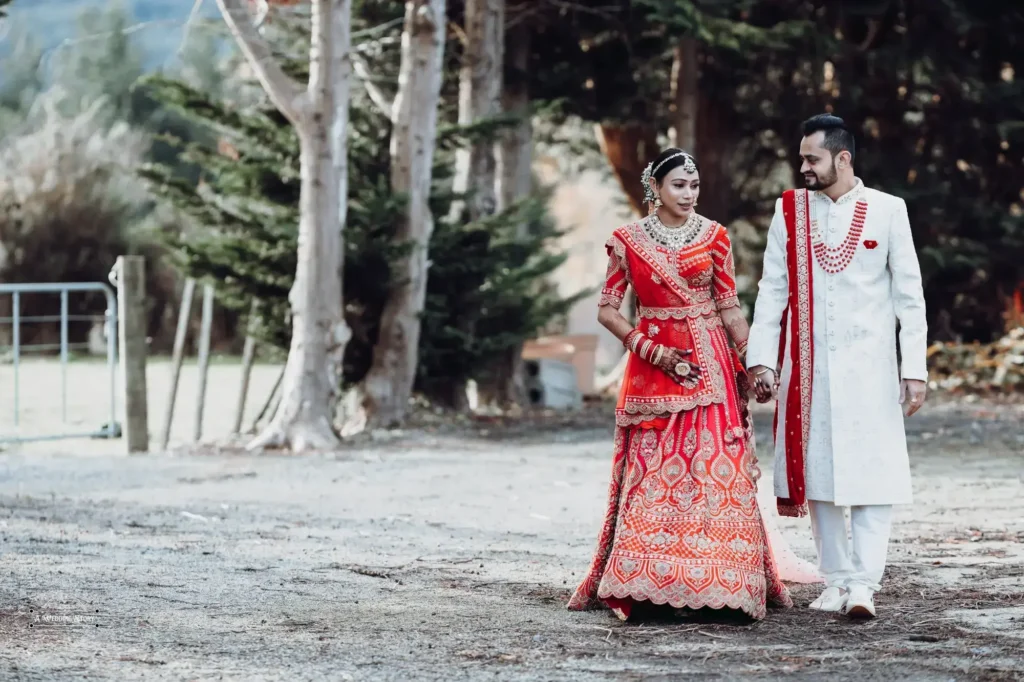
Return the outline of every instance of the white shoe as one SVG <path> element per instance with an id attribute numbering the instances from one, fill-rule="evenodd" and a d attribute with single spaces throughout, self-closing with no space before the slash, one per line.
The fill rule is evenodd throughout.
<path id="1" fill-rule="evenodd" d="M 840 612 L 846 604 L 848 594 L 839 588 L 834 586 L 830 586 L 825 589 L 820 596 L 809 605 L 809 608 L 826 612 Z"/>
<path id="2" fill-rule="evenodd" d="M 850 588 L 845 610 L 845 614 L 851 618 L 862 618 L 867 619 L 876 617 L 875 606 L 873 602 L 873 593 L 871 589 L 866 586 L 860 585 L 855 585 Z"/>

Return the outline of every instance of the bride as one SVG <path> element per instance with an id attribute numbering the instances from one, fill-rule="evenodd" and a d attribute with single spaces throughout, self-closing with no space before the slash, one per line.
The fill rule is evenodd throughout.
<path id="1" fill-rule="evenodd" d="M 781 578 L 803 582 L 815 579 L 815 570 L 790 552 L 758 499 L 752 427 L 747 401 L 749 387 L 743 361 L 749 329 L 737 296 L 731 243 L 725 227 L 695 212 L 701 181 L 695 158 L 680 149 L 669 148 L 646 168 L 642 180 L 652 211 L 646 219 L 617 228 L 608 242 L 609 265 L 599 307 L 599 321 L 623 343 L 629 355 L 617 404 L 611 487 L 603 525 L 590 569 L 570 600 L 569 609 L 581 610 L 604 604 L 626 621 L 640 602 L 682 608 L 735 609 L 757 619 L 765 617 L 767 603 L 788 607 L 793 603 Z M 635 291 L 638 322 L 635 328 L 619 311 L 628 286 Z"/>

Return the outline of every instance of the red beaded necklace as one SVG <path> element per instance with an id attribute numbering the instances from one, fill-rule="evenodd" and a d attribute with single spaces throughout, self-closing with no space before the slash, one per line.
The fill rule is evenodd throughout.
<path id="1" fill-rule="evenodd" d="M 813 221 L 812 236 L 812 247 L 815 258 L 824 270 L 829 274 L 836 274 L 843 271 L 852 261 L 858 247 L 863 230 L 867 211 L 867 202 L 858 199 L 848 235 L 841 244 L 836 247 L 831 247 L 826 244 L 817 227 L 817 221 Z"/>

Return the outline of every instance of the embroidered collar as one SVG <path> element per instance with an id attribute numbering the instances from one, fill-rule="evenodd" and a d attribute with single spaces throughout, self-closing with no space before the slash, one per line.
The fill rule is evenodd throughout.
<path id="1" fill-rule="evenodd" d="M 864 187 L 863 183 L 860 178 L 855 178 L 856 182 L 853 188 L 837 200 L 833 202 L 829 196 L 820 190 L 814 192 L 815 196 L 838 206 L 843 205 L 858 200 L 863 193 Z"/>

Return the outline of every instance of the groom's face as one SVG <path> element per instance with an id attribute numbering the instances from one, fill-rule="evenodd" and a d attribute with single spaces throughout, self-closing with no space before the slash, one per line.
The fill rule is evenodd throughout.
<path id="1" fill-rule="evenodd" d="M 811 190 L 824 190 L 836 183 L 838 179 L 838 174 L 834 158 L 830 151 L 822 146 L 824 139 L 824 133 L 820 131 L 802 139 L 800 147 L 800 156 L 802 161 L 801 172 L 807 188 Z"/>

